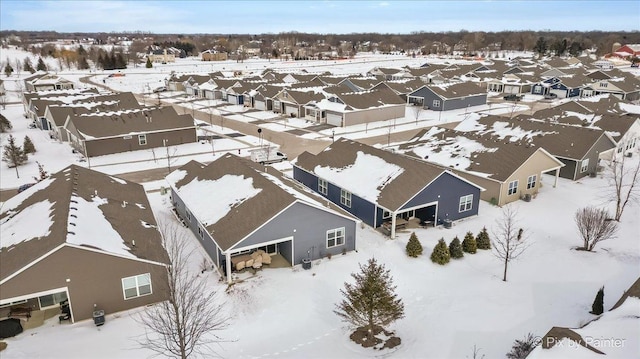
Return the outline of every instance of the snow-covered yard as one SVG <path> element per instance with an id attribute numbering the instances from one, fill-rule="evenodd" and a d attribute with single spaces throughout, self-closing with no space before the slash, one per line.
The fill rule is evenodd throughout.
<path id="1" fill-rule="evenodd" d="M 224 296 L 231 319 L 230 328 L 219 334 L 228 341 L 216 348 L 222 356 L 241 358 L 269 357 L 288 358 L 353 358 L 373 356 L 443 358 L 463 358 L 470 355 L 474 344 L 489 358 L 502 357 L 509 349 L 514 339 L 519 339 L 529 332 L 542 336 L 553 326 L 577 327 L 595 317 L 588 313 L 597 289 L 605 285 L 605 309 L 609 309 L 640 273 L 639 210 L 638 206 L 629 207 L 623 218 L 618 238 L 603 242 L 594 253 L 572 250 L 579 242 L 573 219 L 575 209 L 602 202 L 601 193 L 607 182 L 602 178 L 590 178 L 575 182 L 560 179 L 559 187 L 554 189 L 548 176 L 539 195 L 531 202 L 515 202 L 521 227 L 529 232 L 531 245 L 522 257 L 510 265 L 508 282 L 501 281 L 502 263 L 487 250 L 441 266 L 431 263 L 428 257 L 439 237 L 449 242 L 456 236 L 462 238 L 468 230 L 476 234 L 486 225 L 491 232 L 502 210 L 481 201 L 480 216 L 455 224 L 452 229 L 432 228 L 414 230 L 426 250 L 417 260 L 407 257 L 404 251 L 410 232 L 401 232 L 396 240 L 389 240 L 370 228 L 359 228 L 357 238 L 358 251 L 314 262 L 311 270 L 302 270 L 299 265 L 289 269 L 266 269 L 236 285 Z M 349 331 L 332 311 L 340 298 L 339 290 L 361 263 L 373 256 L 391 270 L 399 295 L 405 303 L 406 317 L 392 326 L 403 343 L 392 352 L 372 352 L 349 342 Z M 35 357 L 140 357 L 152 354 L 137 347 L 134 339 L 145 331 L 133 318 L 136 314 L 132 312 L 107 314 L 107 324 L 98 329 L 90 321 L 61 325 L 54 320 L 6 341 L 9 345 L 2 358 Z M 163 182 L 157 181 L 146 185 L 152 206 L 159 221 L 174 221 L 168 196 L 155 191 Z M 612 354 L 620 359 L 638 347 L 639 330 L 637 326 L 613 334 L 626 336 L 627 349 Z M 227 287 L 219 282 L 216 272 L 205 272 L 211 290 L 224 291 Z M 194 236 L 185 230 L 197 252 L 191 262 L 195 269 L 200 269 L 202 253 Z M 74 338 L 73 350 L 69 349 L 68 338 Z"/>

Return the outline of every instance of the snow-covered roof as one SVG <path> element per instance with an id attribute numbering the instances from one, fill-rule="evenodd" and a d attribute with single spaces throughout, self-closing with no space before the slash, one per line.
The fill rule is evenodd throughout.
<path id="1" fill-rule="evenodd" d="M 0 280 L 4 280 L 24 267 L 30 265 L 32 261 L 60 246 L 69 245 L 89 249 L 133 259 L 142 259 L 162 263 L 167 263 L 167 257 L 161 243 L 161 238 L 144 190 L 141 185 L 78 166 L 72 165 L 9 199 L 3 205 L 0 214 Z M 135 239 L 135 251 L 133 243 Z"/>

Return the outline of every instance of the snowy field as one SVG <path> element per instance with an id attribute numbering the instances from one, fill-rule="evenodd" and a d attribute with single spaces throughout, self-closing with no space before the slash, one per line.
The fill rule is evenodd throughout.
<path id="1" fill-rule="evenodd" d="M 501 210 L 481 200 L 479 216 L 455 224 L 452 229 L 432 228 L 415 230 L 424 247 L 424 255 L 416 259 L 408 258 L 403 251 L 411 232 L 399 232 L 397 240 L 389 240 L 367 227 L 357 229 L 357 252 L 314 262 L 311 270 L 303 270 L 298 266 L 286 269 L 263 269 L 224 295 L 232 325 L 219 335 L 228 341 L 215 348 L 224 358 L 354 358 L 377 357 L 402 358 L 471 358 L 474 344 L 487 359 L 504 357 L 514 340 L 523 338 L 528 331 L 542 337 L 552 326 L 578 327 L 595 317 L 589 313 L 597 289 L 605 285 L 605 309 L 609 309 L 640 274 L 640 208 L 638 203 L 631 203 L 622 218 L 618 238 L 603 242 L 593 254 L 571 249 L 580 244 L 573 219 L 576 209 L 589 205 L 602 206 L 607 184 L 604 178 L 585 178 L 576 182 L 560 179 L 558 188 L 552 188 L 552 177 L 545 177 L 539 195 L 531 202 L 516 201 L 521 227 L 529 232 L 531 247 L 509 268 L 509 282 L 501 282 L 502 264 L 487 250 L 441 266 L 430 263 L 429 256 L 438 238 L 444 238 L 448 243 L 457 235 L 461 240 L 468 230 L 476 234 L 485 226 L 492 232 Z M 153 353 L 137 347 L 135 339 L 145 331 L 134 319 L 137 312 L 107 313 L 107 323 L 98 329 L 90 321 L 59 325 L 57 319 L 5 341 L 9 344 L 1 358 L 147 358 Z M 359 265 L 374 256 L 391 270 L 399 295 L 405 303 L 406 317 L 392 326 L 403 343 L 391 351 L 374 352 L 355 345 L 348 338 L 349 331 L 332 311 L 340 298 L 339 291 Z M 137 67 L 124 70 L 126 77 L 106 78 L 108 73 L 60 71 L 60 75 L 76 82 L 85 75 L 116 90 L 146 93 L 172 72 L 185 73 L 223 71 L 261 71 L 267 68 L 295 70 L 305 66 L 309 72 L 330 71 L 337 74 L 363 73 L 376 66 L 386 67 L 417 66 L 425 62 L 456 61 L 452 59 L 368 55 L 341 61 L 292 62 L 259 60 L 234 61 L 206 64 L 191 58 L 149 69 Z M 2 162 L 0 174 L 0 187 L 7 190 L 29 182 L 38 174 L 36 160 L 51 174 L 73 163 L 111 174 L 168 166 L 164 148 L 91 158 L 90 164 L 72 152 L 69 146 L 50 139 L 46 132 L 27 128 L 28 122 L 22 115 L 22 105 L 9 105 L 1 113 L 11 120 L 18 146 L 28 134 L 38 150 L 25 165 L 19 167 L 20 178 Z M 524 101 L 516 105 L 499 103 L 443 113 L 422 110 L 417 119 L 408 107 L 406 117 L 393 120 L 308 133 L 304 137 L 329 141 L 332 135 L 357 139 L 455 122 L 483 113 L 497 114 L 528 110 L 530 102 Z M 172 149 L 172 169 L 192 159 L 206 163 L 227 151 L 248 155 L 248 150 L 260 144 L 256 136 L 242 136 L 180 146 Z M 275 119 L 269 112 L 252 112 L 232 115 L 229 121 L 250 122 L 262 120 L 261 127 L 276 131 L 309 127 L 302 119 Z M 168 196 L 158 192 L 164 180 L 144 184 L 159 222 L 174 221 Z M 640 352 L 640 329 L 637 324 L 627 330 L 610 333 L 626 337 L 626 346 L 608 354 L 607 358 L 633 358 Z M 198 271 L 204 255 L 192 233 L 184 231 L 196 252 L 191 262 Z M 234 132 L 215 123 L 199 128 L 199 134 L 225 135 Z M 226 288 L 215 272 L 204 272 L 209 288 L 223 293 Z M 11 101 L 17 101 L 16 80 L 27 76 L 23 74 L 4 79 Z M 185 111 L 204 109 L 221 104 L 198 101 L 186 105 Z M 181 103 L 189 98 L 176 93 L 162 93 L 163 101 Z M 210 110 L 214 114 L 239 110 L 238 106 L 220 106 Z M 22 58 L 26 53 L 3 49 L 3 55 Z M 291 164 L 283 163 L 273 167 L 288 171 Z M 580 353 L 570 356 L 562 352 L 559 357 L 581 358 Z M 635 308 L 626 311 L 640 315 L 636 301 Z M 0 144 L 5 145 L 8 134 L 2 134 Z"/>

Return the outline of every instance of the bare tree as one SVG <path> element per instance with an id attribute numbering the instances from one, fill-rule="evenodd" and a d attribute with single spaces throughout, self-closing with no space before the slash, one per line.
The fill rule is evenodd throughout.
<path id="1" fill-rule="evenodd" d="M 625 208 L 629 202 L 637 202 L 640 197 L 640 162 L 636 158 L 634 166 L 625 154 L 616 154 L 612 161 L 608 165 L 607 175 L 609 186 L 608 186 L 612 199 L 615 203 L 616 210 L 614 219 L 619 222 Z M 640 150 L 635 152 L 640 154 Z"/>
<path id="2" fill-rule="evenodd" d="M 492 247 L 494 255 L 504 262 L 503 282 L 507 280 L 508 263 L 517 258 L 527 249 L 529 245 L 525 237 L 524 229 L 517 227 L 517 212 L 512 206 L 508 205 L 503 208 L 501 217 L 496 220 L 497 226 L 493 232 Z"/>
<path id="3" fill-rule="evenodd" d="M 224 306 L 219 303 L 217 292 L 206 289 L 205 277 L 201 278 L 188 267 L 192 251 L 186 250 L 186 237 L 180 234 L 176 225 L 170 225 L 163 228 L 163 242 L 171 263 L 167 268 L 167 283 L 163 289 L 167 291 L 168 300 L 148 307 L 135 319 L 145 327 L 145 334 L 137 341 L 141 346 L 154 352 L 159 355 L 176 357 L 184 359 L 194 354 L 207 357 L 218 354 L 210 347 L 224 341 L 213 332 L 222 330 L 227 327 L 229 319 L 223 313 Z"/>
<path id="4" fill-rule="evenodd" d="M 414 106 L 412 106 L 412 109 L 414 117 L 416 121 L 416 126 L 418 123 L 418 121 L 424 111 L 424 106 L 423 108 L 422 103 L 419 103 Z"/>
<path id="5" fill-rule="evenodd" d="M 579 248 L 588 251 L 592 251 L 597 243 L 609 239 L 614 238 L 618 228 L 617 225 L 619 223 L 610 219 L 606 210 L 592 207 L 586 207 L 576 211 L 575 220 L 580 235 L 583 241 L 583 246 Z"/>

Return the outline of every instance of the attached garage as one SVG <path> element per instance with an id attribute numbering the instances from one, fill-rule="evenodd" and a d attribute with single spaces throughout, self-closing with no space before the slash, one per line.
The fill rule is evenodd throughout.
<path id="1" fill-rule="evenodd" d="M 284 106 L 284 113 L 288 116 L 294 117 L 298 117 L 299 115 L 298 111 L 298 107 L 294 105 L 286 104 Z"/>
<path id="2" fill-rule="evenodd" d="M 338 127 L 342 127 L 343 123 L 343 118 L 342 114 L 338 114 L 327 112 L 326 115 L 327 124 L 333 125 Z"/>
<path id="3" fill-rule="evenodd" d="M 552 89 L 551 88 L 550 93 L 556 94 L 558 98 L 566 98 L 566 90 L 560 89 Z"/>
<path id="4" fill-rule="evenodd" d="M 520 90 L 520 87 L 516 85 L 505 85 L 504 88 L 504 93 L 513 94 L 518 94 Z"/>
<path id="5" fill-rule="evenodd" d="M 265 111 L 266 109 L 266 103 L 263 101 L 255 100 L 254 104 L 254 108 L 259 109 L 257 110 Z"/>

